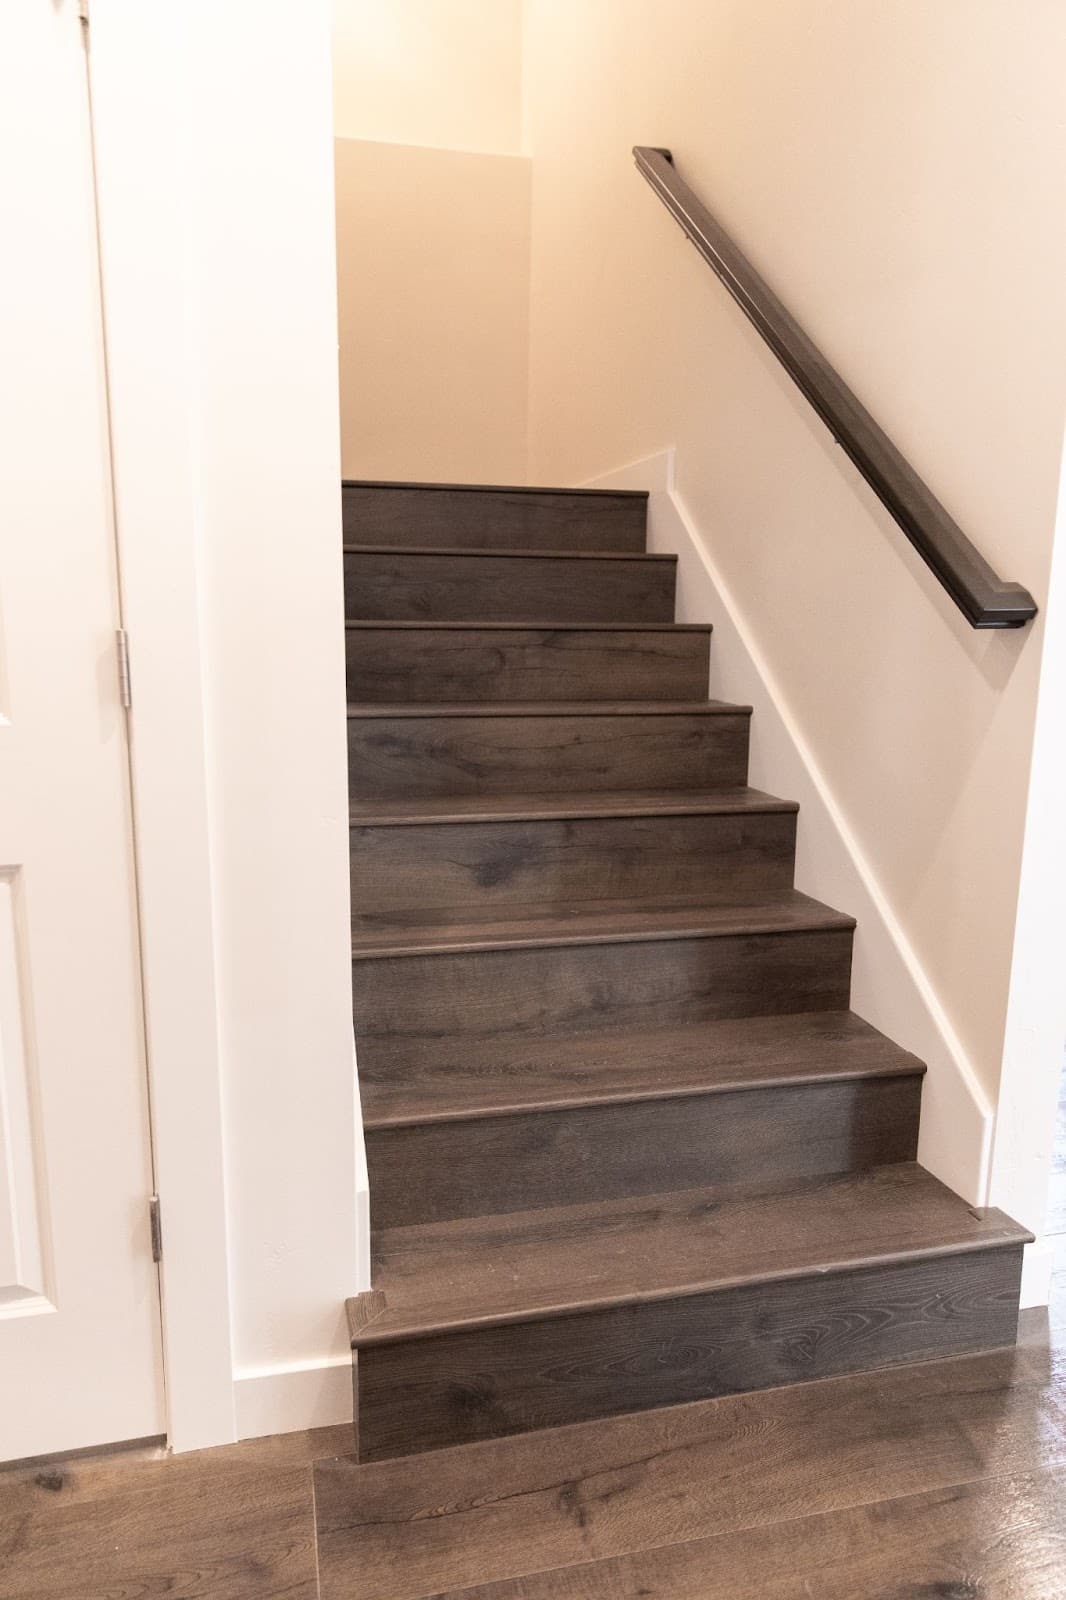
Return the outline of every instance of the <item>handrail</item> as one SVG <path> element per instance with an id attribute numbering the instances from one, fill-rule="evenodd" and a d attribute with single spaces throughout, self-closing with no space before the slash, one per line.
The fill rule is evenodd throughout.
<path id="1" fill-rule="evenodd" d="M 728 235 L 676 172 L 670 150 L 638 146 L 633 151 L 637 167 L 788 372 L 960 609 L 975 628 L 1016 628 L 1035 617 L 1037 608 L 1032 595 L 1022 585 L 1001 580 Z"/>

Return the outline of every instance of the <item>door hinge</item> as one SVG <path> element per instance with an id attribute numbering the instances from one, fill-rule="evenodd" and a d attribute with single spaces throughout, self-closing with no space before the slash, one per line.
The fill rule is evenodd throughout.
<path id="1" fill-rule="evenodd" d="M 120 696 L 122 707 L 129 709 L 132 703 L 131 696 L 131 687 L 129 641 L 128 634 L 125 629 L 117 629 L 116 637 L 118 669 Z"/>
<path id="2" fill-rule="evenodd" d="M 154 1263 L 159 1263 L 162 1255 L 162 1243 L 160 1201 L 158 1194 L 152 1194 L 149 1199 L 149 1215 L 152 1259 Z"/>

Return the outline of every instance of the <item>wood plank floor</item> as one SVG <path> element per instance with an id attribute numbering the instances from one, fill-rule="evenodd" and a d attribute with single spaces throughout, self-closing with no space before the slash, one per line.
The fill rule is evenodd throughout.
<path id="1" fill-rule="evenodd" d="M 255 1600 L 313 1600 L 318 1596 L 312 1474 L 314 1460 L 351 1448 L 352 1430 L 346 1426 L 256 1440 L 218 1449 L 168 1457 L 161 1449 L 145 1447 L 0 1470 L 0 1597 L 4 1600 Z"/>
<path id="2" fill-rule="evenodd" d="M 1061 1600 L 1066 1593 L 1066 1278 L 1058 1278 L 1052 1311 L 1023 1313 L 1019 1348 L 734 1397 L 361 1467 L 343 1458 L 352 1436 L 341 1427 L 171 1458 L 149 1448 L 0 1470 L 0 1600 L 368 1600 L 854 1600 Z"/>

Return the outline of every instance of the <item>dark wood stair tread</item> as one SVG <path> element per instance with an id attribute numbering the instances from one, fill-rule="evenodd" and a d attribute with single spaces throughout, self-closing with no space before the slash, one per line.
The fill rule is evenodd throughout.
<path id="1" fill-rule="evenodd" d="M 762 813 L 795 813 L 799 804 L 744 786 L 694 792 L 664 790 L 568 793 L 541 795 L 421 797 L 383 801 L 351 801 L 350 820 L 351 826 L 392 826 L 656 816 L 719 815 Z"/>
<path id="2" fill-rule="evenodd" d="M 606 1104 L 875 1077 L 924 1074 L 924 1064 L 853 1013 L 815 1012 L 690 1024 L 652 1031 L 565 1035 L 499 1043 L 492 1041 L 442 1040 L 420 1070 L 405 1059 L 394 1078 L 387 1059 L 380 1060 L 373 1076 L 361 1076 L 364 1127 L 370 1129 Z"/>
<path id="3" fill-rule="evenodd" d="M 348 718 L 384 719 L 407 718 L 547 717 L 632 716 L 648 717 L 685 716 L 751 715 L 753 707 L 714 700 L 684 701 L 600 701 L 475 702 L 430 703 L 398 702 L 392 703 L 348 702 Z"/>
<path id="4" fill-rule="evenodd" d="M 711 904 L 682 900 L 662 904 L 636 901 L 533 905 L 512 908 L 505 919 L 479 919 L 466 907 L 353 918 L 352 958 L 590 943 L 621 942 L 699 937 L 741 937 L 773 933 L 855 928 L 855 918 L 838 912 L 794 890 L 787 895 L 747 904 Z"/>
<path id="5" fill-rule="evenodd" d="M 650 491 L 610 488 L 554 486 L 396 480 L 349 479 L 343 478 L 341 488 L 376 489 L 396 490 L 405 493 L 409 491 L 440 491 L 446 494 L 516 495 L 529 497 L 554 496 L 585 498 L 596 500 L 648 500 Z"/>
<path id="6" fill-rule="evenodd" d="M 375 1290 L 369 1307 L 360 1296 L 348 1303 L 353 1345 L 359 1349 L 397 1341 L 715 1292 L 730 1288 L 1020 1245 L 1033 1237 L 995 1209 L 980 1214 L 914 1162 L 793 1183 L 772 1191 L 724 1198 L 696 1190 L 381 1230 L 375 1240 Z"/>
<path id="7" fill-rule="evenodd" d="M 668 622 L 593 621 L 585 622 L 555 621 L 551 619 L 510 621 L 396 619 L 346 619 L 346 630 L 437 631 L 478 632 L 483 631 L 520 632 L 541 632 L 549 629 L 558 632 L 611 632 L 712 634 L 712 624 Z"/>
<path id="8" fill-rule="evenodd" d="M 656 554 L 645 551 L 577 550 L 562 548 L 485 548 L 468 545 L 399 546 L 372 542 L 346 542 L 342 546 L 344 555 L 381 555 L 404 559 L 415 556 L 438 558 L 465 558 L 481 562 L 516 559 L 523 560 L 629 562 L 662 566 L 676 564 L 678 556 L 669 554 Z"/>

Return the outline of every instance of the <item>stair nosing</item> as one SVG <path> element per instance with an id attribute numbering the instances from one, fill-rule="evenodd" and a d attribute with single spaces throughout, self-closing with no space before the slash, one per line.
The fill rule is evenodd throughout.
<path id="1" fill-rule="evenodd" d="M 680 701 L 561 701 L 555 702 L 546 701 L 396 702 L 347 702 L 348 719 L 360 718 L 373 719 L 406 718 L 538 716 L 542 717 L 647 716 L 752 716 L 753 707 L 714 700 Z"/>
<path id="2" fill-rule="evenodd" d="M 762 920 L 756 915 L 752 923 L 739 927 L 701 925 L 698 921 L 686 927 L 581 930 L 576 923 L 551 932 L 516 934 L 489 931 L 494 925 L 486 922 L 485 932 L 444 943 L 423 936 L 402 938 L 399 928 L 395 945 L 360 946 L 357 931 L 352 936 L 352 961 L 475 953 L 482 951 L 653 942 L 675 942 L 687 939 L 772 937 L 815 932 L 855 931 L 856 918 L 831 908 L 820 908 L 821 916 L 812 909 L 808 915 L 782 925 L 779 917 L 776 923 L 769 908 Z M 653 903 L 644 908 L 650 912 L 656 909 Z M 500 919 L 497 928 L 508 919 Z M 736 910 L 745 909 L 738 903 Z"/>
<path id="3" fill-rule="evenodd" d="M 813 1258 L 797 1265 L 714 1278 L 696 1279 L 678 1284 L 611 1294 L 603 1293 L 578 1300 L 473 1315 L 467 1318 L 439 1318 L 402 1331 L 374 1331 L 374 1325 L 351 1337 L 352 1349 L 401 1344 L 432 1337 L 473 1333 L 489 1328 L 557 1320 L 587 1313 L 691 1298 L 759 1285 L 846 1274 L 895 1265 L 1010 1248 L 1033 1242 L 1034 1235 L 1005 1218 L 1000 1234 L 942 1244 L 927 1244 L 879 1251 L 848 1261 Z"/>
<path id="4" fill-rule="evenodd" d="M 727 790 L 709 791 L 703 797 L 682 792 L 678 799 L 670 800 L 668 791 L 662 791 L 660 799 L 638 798 L 626 804 L 626 791 L 605 791 L 602 797 L 584 791 L 592 804 L 590 809 L 578 809 L 569 793 L 504 797 L 514 803 L 506 810 L 461 813 L 449 808 L 456 797 L 426 797 L 426 812 L 402 815 L 389 811 L 385 802 L 376 810 L 359 813 L 357 801 L 349 807 L 349 827 L 449 826 L 620 819 L 665 817 L 798 814 L 800 804 L 738 785 L 740 798 L 731 799 Z"/>
<path id="5" fill-rule="evenodd" d="M 825 1084 L 918 1077 L 926 1075 L 927 1064 L 901 1050 L 901 1061 L 881 1066 L 810 1069 L 798 1074 L 767 1073 L 764 1077 L 681 1085 L 661 1084 L 645 1089 L 635 1087 L 592 1094 L 587 1091 L 535 1101 L 507 1102 L 464 1107 L 460 1109 L 429 1109 L 419 1112 L 376 1116 L 368 1104 L 374 1097 L 363 1088 L 363 1126 L 367 1132 L 488 1120 L 595 1108 L 608 1105 L 642 1104 L 662 1100 L 699 1099 L 711 1096 Z"/>
<path id="6" fill-rule="evenodd" d="M 591 498 L 649 499 L 649 491 L 605 488 L 522 485 L 514 485 L 473 483 L 409 482 L 403 480 L 370 480 L 341 478 L 342 487 L 374 488 L 462 493 L 512 494 L 575 496 Z"/>
<path id="7" fill-rule="evenodd" d="M 676 622 L 591 621 L 587 622 L 555 621 L 551 619 L 510 621 L 395 619 L 345 619 L 345 630 L 408 630 L 578 632 L 636 632 L 712 634 L 713 624 L 682 623 Z"/>
<path id="8" fill-rule="evenodd" d="M 625 561 L 647 563 L 677 563 L 678 555 L 644 552 L 626 552 L 606 550 L 580 551 L 563 549 L 486 547 L 466 545 L 456 546 L 418 546 L 370 543 L 354 543 L 345 541 L 342 547 L 343 554 L 386 554 L 392 556 L 424 556 L 519 559 L 594 561 Z"/>

